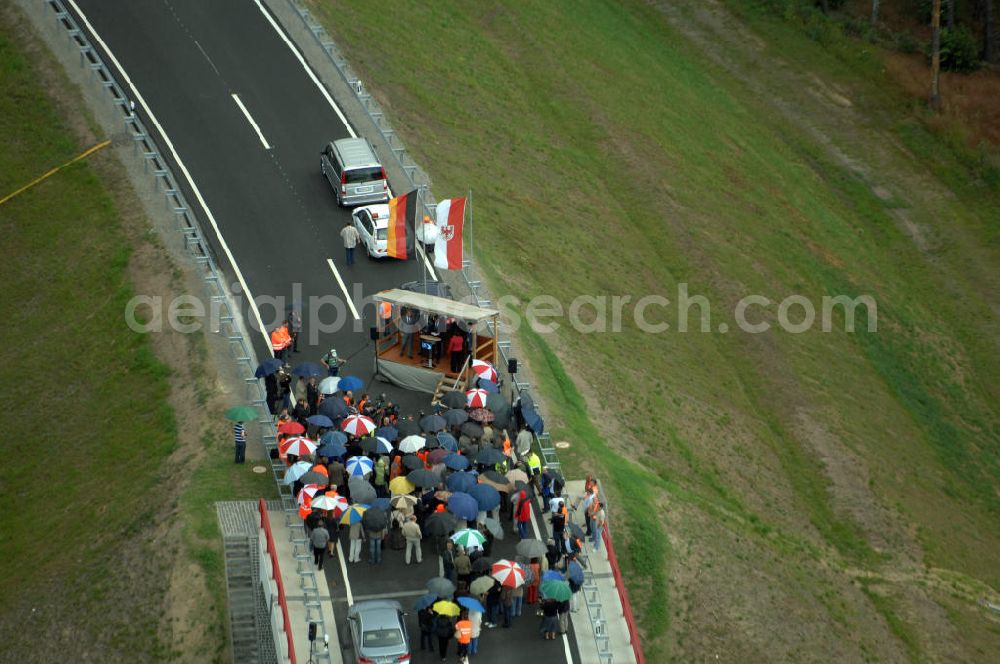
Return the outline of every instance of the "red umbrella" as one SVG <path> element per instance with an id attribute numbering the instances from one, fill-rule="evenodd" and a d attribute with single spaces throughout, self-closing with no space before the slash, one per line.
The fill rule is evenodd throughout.
<path id="1" fill-rule="evenodd" d="M 304 433 L 305 429 L 298 421 L 285 421 L 280 424 L 277 429 L 279 434 L 287 434 L 296 435 Z"/>
<path id="2" fill-rule="evenodd" d="M 525 580 L 525 574 L 524 570 L 518 563 L 504 559 L 493 564 L 491 568 L 491 576 L 499 582 L 501 586 L 516 588 L 524 584 Z"/>
<path id="3" fill-rule="evenodd" d="M 498 383 L 498 375 L 496 369 L 488 362 L 476 359 L 478 360 L 472 360 L 471 367 L 474 373 L 479 377 L 494 383 Z"/>

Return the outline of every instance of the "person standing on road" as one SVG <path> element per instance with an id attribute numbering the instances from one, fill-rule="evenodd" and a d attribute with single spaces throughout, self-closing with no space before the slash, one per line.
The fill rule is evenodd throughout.
<path id="1" fill-rule="evenodd" d="M 458 644 L 458 657 L 460 662 L 468 662 L 468 658 L 473 630 L 473 626 L 468 616 L 467 611 L 462 611 L 458 620 L 455 625 L 455 638 Z"/>
<path id="2" fill-rule="evenodd" d="M 245 462 L 245 452 L 247 439 L 246 434 L 246 430 L 243 422 L 239 421 L 234 424 L 233 428 L 235 451 L 235 463 L 242 464 Z"/>
<path id="3" fill-rule="evenodd" d="M 355 563 L 360 562 L 360 558 L 362 545 L 363 531 L 360 521 L 350 524 L 349 531 L 350 548 L 348 561 Z"/>
<path id="4" fill-rule="evenodd" d="M 321 359 L 321 363 L 327 368 L 329 376 L 338 376 L 340 366 L 344 364 L 346 361 L 339 358 L 336 348 L 331 348 Z"/>
<path id="5" fill-rule="evenodd" d="M 382 561 L 382 548 L 383 540 L 387 533 L 386 528 L 375 530 L 367 530 L 366 535 L 369 540 L 369 562 L 374 565 L 379 565 Z"/>
<path id="6" fill-rule="evenodd" d="M 426 643 L 426 650 L 433 652 L 434 648 L 433 641 L 433 636 L 435 625 L 435 615 L 430 607 L 426 607 L 418 612 L 418 621 L 420 633 L 420 651 L 425 650 Z"/>
<path id="7" fill-rule="evenodd" d="M 347 222 L 340 233 L 343 240 L 346 254 L 346 262 L 349 267 L 354 264 L 354 251 L 360 239 L 359 233 L 350 222 Z"/>
<path id="8" fill-rule="evenodd" d="M 463 547 L 459 547 L 457 552 L 454 557 L 454 569 L 456 573 L 458 581 L 458 586 L 467 590 L 471 582 L 472 566 L 471 560 L 467 553 Z"/>
<path id="9" fill-rule="evenodd" d="M 323 563 L 327 550 L 327 546 L 330 540 L 330 535 L 325 526 L 325 522 L 320 520 L 310 535 L 311 542 L 313 547 L 314 561 L 317 565 L 319 570 L 323 570 Z"/>
<path id="10" fill-rule="evenodd" d="M 468 614 L 468 618 L 471 624 L 471 636 L 469 646 L 469 655 L 476 655 L 478 652 L 478 641 L 481 634 L 483 614 L 479 611 L 473 610 L 469 610 Z"/>
<path id="11" fill-rule="evenodd" d="M 435 631 L 438 641 L 439 654 L 442 661 L 446 661 L 449 643 L 454 634 L 454 627 L 449 617 L 445 615 L 438 615 L 435 620 Z"/>
<path id="12" fill-rule="evenodd" d="M 298 348 L 298 340 L 302 327 L 302 320 L 301 315 L 297 309 L 293 308 L 289 311 L 287 320 L 291 339 L 291 352 L 296 353 L 300 352 Z"/>
<path id="13" fill-rule="evenodd" d="M 441 554 L 444 576 L 449 579 L 452 583 L 456 583 L 456 574 L 454 545 L 453 541 L 449 539 L 446 543 L 444 552 Z"/>
<path id="14" fill-rule="evenodd" d="M 531 518 L 531 501 L 527 499 L 527 493 L 523 490 L 519 493 L 515 517 L 519 536 L 522 540 L 528 538 L 528 524 Z"/>
<path id="15" fill-rule="evenodd" d="M 405 559 L 405 564 L 409 566 L 411 559 L 411 550 L 415 552 L 415 559 L 417 564 L 422 563 L 422 549 L 421 545 L 422 533 L 414 515 L 410 515 L 402 525 L 401 530 L 406 542 Z"/>

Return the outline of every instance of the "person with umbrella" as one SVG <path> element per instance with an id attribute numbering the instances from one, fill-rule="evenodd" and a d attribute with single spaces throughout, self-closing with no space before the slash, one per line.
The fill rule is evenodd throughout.
<path id="1" fill-rule="evenodd" d="M 233 424 L 233 429 L 235 452 L 235 464 L 243 464 L 245 461 L 245 454 L 247 439 L 246 430 L 243 421 L 238 421 Z"/>
<path id="2" fill-rule="evenodd" d="M 425 643 L 427 650 L 433 652 L 434 649 L 432 637 L 434 630 L 435 616 L 429 604 L 418 611 L 418 621 L 420 633 L 420 651 L 425 650 Z"/>
<path id="3" fill-rule="evenodd" d="M 467 589 L 471 581 L 472 569 L 472 563 L 465 547 L 458 546 L 454 558 L 454 567 L 460 586 Z"/>
<path id="4" fill-rule="evenodd" d="M 448 648 L 451 640 L 454 635 L 454 626 L 449 616 L 442 614 L 438 614 L 435 619 L 434 629 L 438 640 L 438 648 L 441 661 L 446 661 Z"/>
<path id="5" fill-rule="evenodd" d="M 383 540 L 387 534 L 387 516 L 384 511 L 372 508 L 366 510 L 362 518 L 362 524 L 365 530 L 365 534 L 369 541 L 369 563 L 373 565 L 379 565 L 382 561 L 382 548 Z"/>
<path id="6" fill-rule="evenodd" d="M 542 615 L 540 630 L 546 640 L 554 640 L 559 629 L 559 604 L 556 600 L 547 598 L 543 600 L 541 605 Z"/>

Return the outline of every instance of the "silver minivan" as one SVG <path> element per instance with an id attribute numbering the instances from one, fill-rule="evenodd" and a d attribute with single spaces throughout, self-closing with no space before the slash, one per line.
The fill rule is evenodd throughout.
<path id="1" fill-rule="evenodd" d="M 340 139 L 327 144 L 321 153 L 321 170 L 333 189 L 339 206 L 354 206 L 375 203 L 386 203 L 389 199 L 389 189 L 385 171 L 378 159 L 370 142 L 365 137 Z"/>

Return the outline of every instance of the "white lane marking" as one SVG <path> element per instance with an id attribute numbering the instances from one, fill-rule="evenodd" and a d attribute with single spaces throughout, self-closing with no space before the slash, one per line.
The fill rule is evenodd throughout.
<path id="1" fill-rule="evenodd" d="M 306 62 L 302 54 L 294 45 L 281 28 L 273 17 L 265 8 L 260 0 L 254 0 L 259 9 L 281 39 L 288 47 L 316 86 L 322 95 L 341 120 L 351 137 L 357 137 L 356 133 L 339 107 L 333 99 L 329 92 Z M 434 281 L 438 280 L 434 269 L 422 247 L 418 247 L 418 253 L 422 256 L 429 274 Z M 390 189 L 390 196 L 393 194 Z"/>
<path id="2" fill-rule="evenodd" d="M 221 78 L 221 75 L 214 63 L 200 44 L 197 40 L 193 40 L 195 44 L 218 76 Z"/>
<path id="3" fill-rule="evenodd" d="M 235 259 L 218 226 L 217 222 L 188 170 L 174 147 L 172 142 L 146 102 L 114 54 L 97 32 L 74 0 L 67 0 L 81 19 L 87 29 L 102 48 L 121 74 L 133 95 L 139 102 L 147 116 L 156 128 L 181 171 L 215 231 L 220 245 L 231 264 L 265 341 L 265 347 L 270 349 L 270 340 L 257 306 Z"/>
<path id="4" fill-rule="evenodd" d="M 573 664 L 572 654 L 569 642 L 568 636 L 565 632 L 562 636 L 562 640 L 564 645 L 564 651 L 567 664 Z"/>
<path id="5" fill-rule="evenodd" d="M 536 520 L 534 509 L 535 506 L 533 502 L 531 503 L 530 518 L 533 531 L 536 539 L 545 542 L 547 538 L 542 538 L 540 534 L 540 529 Z M 567 664 L 573 664 L 572 652 L 567 634 L 563 634 L 562 639 L 564 647 L 564 653 Z"/>
<path id="6" fill-rule="evenodd" d="M 253 118 L 244 104 L 237 94 L 233 93 L 231 96 L 250 124 L 256 133 L 265 149 L 266 150 L 270 150 L 271 148 L 255 120 Z"/>
<path id="7" fill-rule="evenodd" d="M 351 606 L 354 604 L 354 600 L 351 588 L 346 565 L 340 541 L 338 540 L 336 544 L 336 548 L 339 564 L 344 582 L 348 605 Z"/>
<path id="8" fill-rule="evenodd" d="M 360 321 L 360 316 L 349 294 L 345 284 L 340 275 L 332 259 L 328 258 L 327 260 L 328 264 L 344 294 L 347 303 L 355 319 Z"/>
<path id="9" fill-rule="evenodd" d="M 358 137 L 341 110 L 337 105 L 325 87 L 308 65 L 300 52 L 293 44 L 271 15 L 264 7 L 261 0 L 255 0 L 256 4 L 268 22 L 274 29 L 277 34 L 288 47 L 304 69 L 309 77 L 317 87 L 322 95 L 333 109 L 341 120 L 351 137 Z"/>

